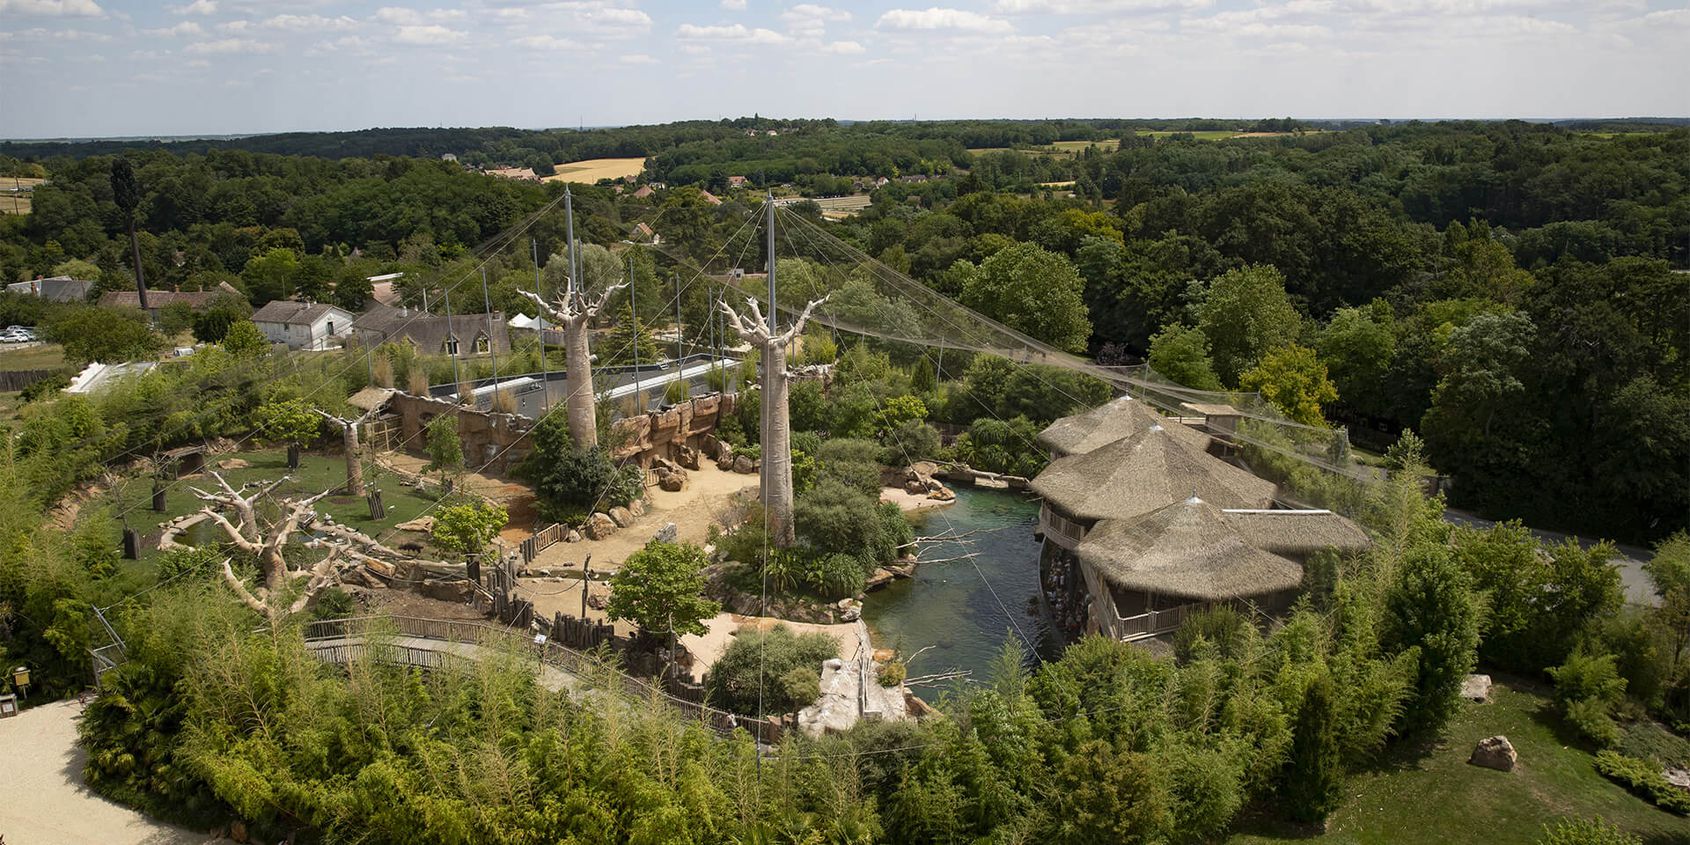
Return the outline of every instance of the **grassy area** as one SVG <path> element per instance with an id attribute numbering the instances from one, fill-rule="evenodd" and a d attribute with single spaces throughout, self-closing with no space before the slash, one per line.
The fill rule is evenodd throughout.
<path id="1" fill-rule="evenodd" d="M 1212 130 L 1190 131 L 1162 130 L 1144 131 L 1136 131 L 1137 135 L 1155 138 L 1161 138 L 1179 134 L 1192 135 L 1195 139 L 1208 141 L 1229 139 L 1240 133 L 1234 130 Z"/>
<path id="2" fill-rule="evenodd" d="M 421 494 L 373 465 L 366 466 L 366 484 L 381 489 L 387 517 L 379 521 L 370 519 L 364 498 L 341 495 L 329 496 L 319 504 L 319 511 L 332 516 L 334 520 L 378 539 L 401 540 L 420 540 L 422 535 L 393 536 L 392 526 L 416 518 L 436 502 L 433 498 Z M 208 476 L 186 479 L 169 490 L 164 514 L 151 511 L 152 477 L 130 478 L 109 491 L 101 502 L 112 505 L 114 514 L 129 510 L 130 525 L 143 530 L 143 560 L 156 555 L 157 524 L 199 510 L 203 503 L 188 488 L 216 489 L 216 482 Z M 313 494 L 345 484 L 345 464 L 339 454 L 305 453 L 291 480 L 276 490 L 282 496 Z M 250 464 L 246 467 L 218 471 L 236 488 L 248 482 L 271 481 L 287 473 L 285 448 L 216 456 L 211 466 L 234 457 Z"/>
<path id="3" fill-rule="evenodd" d="M 646 159 L 639 157 L 631 158 L 607 158 L 586 160 L 557 165 L 555 175 L 544 177 L 544 181 L 594 184 L 602 179 L 619 179 L 638 175 L 644 168 Z"/>
<path id="4" fill-rule="evenodd" d="M 0 370 L 12 371 L 20 370 L 58 369 L 66 365 L 62 346 L 51 343 L 41 343 L 25 347 L 0 347 Z"/>
<path id="5" fill-rule="evenodd" d="M 1525 682 L 1501 681 L 1493 688 L 1491 704 L 1465 704 L 1450 725 L 1442 742 L 1418 755 L 1405 750 L 1387 757 L 1378 769 L 1355 776 L 1346 785 L 1346 800 L 1332 816 L 1326 834 L 1312 837 L 1308 832 L 1249 827 L 1227 840 L 1234 845 L 1252 845 L 1297 840 L 1337 843 L 1432 843 L 1482 842 L 1492 845 L 1530 845 L 1541 835 L 1543 823 L 1561 818 L 1600 816 L 1639 836 L 1650 845 L 1690 842 L 1690 820 L 1659 810 L 1594 772 L 1593 759 L 1558 723 L 1545 696 Z M 1469 765 L 1466 760 L 1479 739 L 1496 734 L 1506 735 L 1520 755 L 1515 772 L 1504 773 Z"/>

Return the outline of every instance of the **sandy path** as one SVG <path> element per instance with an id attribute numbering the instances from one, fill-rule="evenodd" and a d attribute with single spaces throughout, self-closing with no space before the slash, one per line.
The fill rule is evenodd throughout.
<path id="1" fill-rule="evenodd" d="M 4 761 L 4 786 L 0 788 L 0 836 L 17 845 L 89 843 L 93 845 L 194 845 L 221 840 L 206 835 L 163 824 L 97 796 L 84 786 L 81 773 L 86 754 L 76 746 L 76 721 L 83 708 L 74 700 L 35 707 L 12 718 L 0 719 L 0 760 Z"/>
<path id="2" fill-rule="evenodd" d="M 738 497 L 755 498 L 759 477 L 722 471 L 705 461 L 699 470 L 689 472 L 688 485 L 676 494 L 649 487 L 647 510 L 630 528 L 622 529 L 604 540 L 554 544 L 541 552 L 529 566 L 534 569 L 579 570 L 589 554 L 594 574 L 614 572 L 628 556 L 642 548 L 668 521 L 677 524 L 677 540 L 702 545 L 707 541 L 708 527 L 736 509 Z M 549 619 L 557 610 L 574 617 L 581 614 L 581 593 L 579 581 L 537 582 L 524 580 L 516 594 L 534 602 L 537 615 Z M 595 595 L 608 595 L 608 585 L 595 581 L 590 588 Z M 588 608 L 587 618 L 603 619 L 603 612 Z M 618 622 L 618 631 L 629 634 L 633 628 Z"/>

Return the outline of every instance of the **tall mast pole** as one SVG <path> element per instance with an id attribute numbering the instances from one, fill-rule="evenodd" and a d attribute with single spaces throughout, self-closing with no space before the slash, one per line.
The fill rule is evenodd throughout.
<path id="1" fill-rule="evenodd" d="M 637 301 L 633 262 L 633 248 L 629 247 L 627 259 L 627 271 L 630 311 L 632 356 L 634 372 L 635 394 L 634 410 L 637 414 L 643 409 L 643 390 L 640 372 L 640 362 L 638 342 L 640 338 L 640 326 L 637 315 Z"/>
<path id="2" fill-rule="evenodd" d="M 492 315 L 485 263 L 481 269 L 481 279 L 483 291 L 484 305 L 489 342 L 489 348 L 493 373 L 493 390 L 490 396 L 490 410 L 499 388 L 499 375 L 493 327 Z"/>
<path id="3" fill-rule="evenodd" d="M 549 372 L 544 338 L 545 310 L 539 308 L 537 333 L 539 360 L 542 377 L 542 415 L 549 409 Z M 537 240 L 531 237 L 531 253 L 535 274 L 535 296 L 543 302 L 544 298 L 537 252 Z M 491 337 L 489 341 L 491 349 Z"/>
<path id="4" fill-rule="evenodd" d="M 675 366 L 680 369 L 683 356 L 683 336 L 681 314 L 680 284 L 677 273 L 672 272 L 672 283 L 674 288 L 676 347 Z"/>
<path id="5" fill-rule="evenodd" d="M 574 296 L 582 292 L 581 287 L 578 283 L 578 263 L 575 237 L 573 223 L 572 200 L 572 193 L 566 184 L 565 203 L 567 249 L 567 293 L 570 305 L 575 306 Z"/>

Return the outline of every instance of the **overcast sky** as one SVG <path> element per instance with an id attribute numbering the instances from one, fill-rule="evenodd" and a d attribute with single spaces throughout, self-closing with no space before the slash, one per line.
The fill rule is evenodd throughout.
<path id="1" fill-rule="evenodd" d="M 284 0 L 187 0 L 153 3 L 118 0 L 0 0 L 0 137 L 40 137 L 263 132 L 401 126 L 556 126 L 625 124 L 746 115 L 870 118 L 1171 116 L 1432 117 L 1684 116 L 1690 113 L 1690 4 L 1680 0 L 944 0 L 797 3 L 768 0 Z"/>

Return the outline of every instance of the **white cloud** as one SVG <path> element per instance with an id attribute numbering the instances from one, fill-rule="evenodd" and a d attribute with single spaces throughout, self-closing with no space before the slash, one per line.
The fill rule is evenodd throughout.
<path id="1" fill-rule="evenodd" d="M 677 31 L 677 37 L 684 40 L 729 42 L 747 44 L 782 44 L 788 41 L 787 36 L 765 28 L 750 28 L 738 23 L 729 25 L 708 25 L 682 24 Z"/>
<path id="2" fill-rule="evenodd" d="M 893 9 L 883 14 L 875 25 L 880 29 L 902 31 L 924 31 L 947 30 L 986 34 L 1001 34 L 1013 31 L 1013 27 L 1006 21 L 970 11 L 946 8 L 932 7 L 924 10 Z"/>
<path id="3" fill-rule="evenodd" d="M 1214 0 L 994 0 L 993 9 L 1003 13 L 1077 14 L 1139 13 L 1183 9 L 1199 9 L 1213 6 Z"/>
<path id="4" fill-rule="evenodd" d="M 107 42 L 113 40 L 110 35 L 93 31 L 77 29 L 51 30 L 39 27 L 26 30 L 0 33 L 7 39 L 16 38 L 23 41 L 44 42 L 82 41 Z"/>
<path id="5" fill-rule="evenodd" d="M 196 36 L 204 34 L 204 30 L 198 23 L 191 21 L 184 21 L 167 28 L 160 28 L 143 30 L 144 34 L 151 36 L 164 37 Z"/>
<path id="6" fill-rule="evenodd" d="M 467 13 L 460 9 L 444 9 L 420 10 L 403 7 L 382 7 L 375 12 L 374 19 L 379 22 L 406 25 L 424 25 L 430 22 L 434 23 L 466 19 Z"/>
<path id="7" fill-rule="evenodd" d="M 747 4 L 746 0 L 721 0 L 720 7 L 726 10 L 733 11 L 743 11 L 747 8 Z"/>
<path id="8" fill-rule="evenodd" d="M 824 45 L 820 48 L 822 52 L 837 55 L 858 55 L 866 52 L 866 47 L 855 41 L 838 41 Z"/>
<path id="9" fill-rule="evenodd" d="M 0 13 L 15 14 L 25 16 L 56 17 L 104 17 L 105 11 L 93 0 L 0 0 Z"/>
<path id="10" fill-rule="evenodd" d="M 238 34 L 250 32 L 255 28 L 255 24 L 251 21 L 245 20 L 234 20 L 217 23 L 216 28 L 220 31 L 233 34 Z"/>
<path id="11" fill-rule="evenodd" d="M 344 31 L 358 26 L 358 21 L 346 16 L 331 18 L 313 14 L 309 15 L 281 14 L 265 20 L 262 24 L 265 28 L 286 31 Z"/>
<path id="12" fill-rule="evenodd" d="M 171 13 L 179 15 L 188 15 L 192 14 L 203 15 L 210 15 L 215 13 L 218 8 L 217 0 L 194 0 L 193 2 L 182 5 L 171 6 L 167 8 Z"/>
<path id="13" fill-rule="evenodd" d="M 651 26 L 652 20 L 648 14 L 638 9 L 609 7 L 587 11 L 582 20 L 588 27 L 603 31 L 627 30 L 645 31 Z"/>
<path id="14" fill-rule="evenodd" d="M 411 25 L 400 26 L 393 40 L 397 43 L 411 45 L 436 45 L 452 43 L 464 39 L 465 33 L 437 24 Z"/>
<path id="15" fill-rule="evenodd" d="M 658 64 L 658 60 L 651 56 L 646 54 L 626 54 L 618 57 L 618 62 L 622 64 L 633 65 L 645 65 Z"/>
<path id="16" fill-rule="evenodd" d="M 514 43 L 524 48 L 536 50 L 564 50 L 577 49 L 580 45 L 570 40 L 558 38 L 550 35 L 539 35 L 517 38 Z"/>
<path id="17" fill-rule="evenodd" d="M 793 32 L 819 38 L 829 23 L 837 23 L 848 22 L 852 17 L 849 12 L 821 5 L 805 3 L 794 6 L 781 14 L 781 18 Z"/>
<path id="18" fill-rule="evenodd" d="M 251 39 L 232 38 L 189 44 L 183 49 L 184 53 L 200 55 L 220 55 L 244 53 L 267 53 L 275 49 L 271 45 Z"/>

